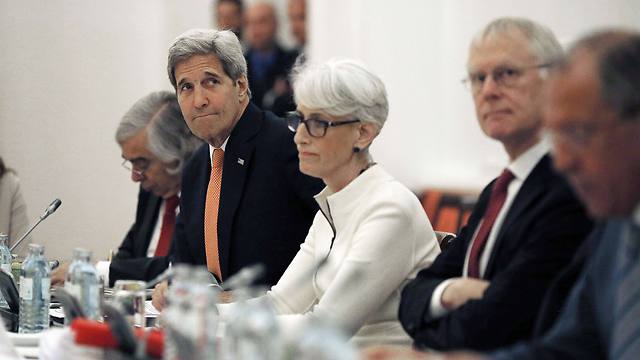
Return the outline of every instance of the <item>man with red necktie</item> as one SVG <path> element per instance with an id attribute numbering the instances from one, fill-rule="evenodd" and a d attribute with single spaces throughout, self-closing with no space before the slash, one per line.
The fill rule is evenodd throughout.
<path id="1" fill-rule="evenodd" d="M 184 122 L 175 94 L 167 91 L 152 93 L 138 100 L 123 117 L 116 132 L 116 140 L 122 149 L 123 167 L 130 172 L 132 181 L 140 183 L 135 222 L 131 227 L 115 255 L 111 261 L 101 261 L 96 264 L 99 272 L 111 286 L 120 279 L 150 280 L 166 269 L 169 263 L 176 216 L 179 211 L 179 194 L 182 170 L 187 161 L 202 142 L 191 133 Z M 52 284 L 63 282 L 68 267 L 66 263 L 52 274 Z"/>
<path id="2" fill-rule="evenodd" d="M 570 261 L 575 251 L 589 232 L 592 225 L 583 208 L 565 180 L 553 171 L 548 145 L 542 138 L 541 110 L 539 101 L 545 81 L 547 68 L 563 51 L 552 33 L 544 27 L 526 19 L 502 18 L 491 22 L 471 42 L 466 83 L 472 94 L 480 127 L 486 135 L 502 144 L 509 158 L 509 163 L 500 176 L 483 190 L 468 222 L 448 249 L 439 255 L 431 267 L 424 270 L 404 288 L 399 313 L 400 320 L 417 347 L 442 350 L 459 349 L 492 349 L 530 337 L 545 291 L 553 279 Z"/>

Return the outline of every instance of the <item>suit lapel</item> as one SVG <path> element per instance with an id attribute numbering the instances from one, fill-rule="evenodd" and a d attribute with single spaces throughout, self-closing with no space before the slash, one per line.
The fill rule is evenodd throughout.
<path id="1" fill-rule="evenodd" d="M 194 199 L 200 199 L 193 204 L 192 214 L 199 214 L 193 218 L 195 225 L 193 228 L 194 234 L 190 237 L 193 242 L 190 246 L 194 249 L 193 253 L 195 257 L 200 257 L 195 259 L 196 263 L 207 264 L 206 259 L 206 253 L 204 235 L 204 217 L 205 211 L 207 190 L 210 178 L 211 168 L 211 162 L 209 144 L 204 144 L 197 156 L 203 157 L 203 160 L 198 159 L 196 163 L 202 163 L 198 170 L 200 173 L 196 176 L 192 178 L 193 183 L 187 185 L 183 180 L 182 186 L 183 190 L 187 186 L 192 186 L 195 192 Z M 181 208 L 181 213 L 186 215 L 186 210 Z"/>
<path id="2" fill-rule="evenodd" d="M 230 136 L 225 153 L 223 168 L 223 173 L 218 220 L 218 243 L 220 264 L 223 279 L 226 279 L 229 269 L 231 240 L 234 218 L 243 194 L 245 181 L 248 175 L 255 146 L 252 140 L 258 132 L 263 121 L 261 111 L 250 103 Z"/>
<path id="3" fill-rule="evenodd" d="M 481 193 L 466 226 L 463 229 L 458 235 L 458 238 L 464 239 L 465 243 L 465 249 L 469 247 L 477 229 L 478 225 L 483 218 L 488 204 L 492 189 L 495 179 L 485 187 Z M 466 255 L 466 249 L 465 252 Z"/>
<path id="4" fill-rule="evenodd" d="M 551 167 L 551 160 L 549 155 L 545 155 L 538 163 L 526 179 L 515 197 L 498 233 L 485 273 L 485 278 L 489 278 L 494 270 L 496 255 L 500 250 L 500 246 L 504 243 L 505 234 L 510 227 L 523 217 L 522 215 L 530 206 L 537 199 L 545 193 L 553 175 L 553 171 Z"/>
<path id="5" fill-rule="evenodd" d="M 135 241 L 135 254 L 139 257 L 146 257 L 148 248 L 154 231 L 156 222 L 159 218 L 159 210 L 161 203 L 161 198 L 149 192 L 144 214 L 143 221 L 138 232 L 137 233 Z"/>

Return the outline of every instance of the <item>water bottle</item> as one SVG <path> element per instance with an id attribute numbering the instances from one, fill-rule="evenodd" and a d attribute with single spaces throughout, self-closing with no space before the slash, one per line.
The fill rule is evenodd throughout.
<path id="1" fill-rule="evenodd" d="M 328 360 L 356 360 L 359 358 L 356 346 L 349 342 L 349 337 L 344 334 L 340 327 L 330 321 L 329 319 L 317 317 L 311 317 L 304 328 L 301 330 L 300 334 L 294 341 L 292 354 L 292 358 L 299 359 Z"/>
<path id="2" fill-rule="evenodd" d="M 180 360 L 187 350 L 191 350 L 187 340 L 183 336 L 179 328 L 185 317 L 185 315 L 188 310 L 188 301 L 190 294 L 189 277 L 190 279 L 190 267 L 184 263 L 173 266 L 174 277 L 168 291 L 165 307 L 161 315 L 161 323 L 165 331 L 163 358 L 165 360 Z"/>
<path id="3" fill-rule="evenodd" d="M 239 300 L 234 303 L 227 317 L 226 322 L 224 344 L 223 343 L 225 359 L 268 360 L 277 360 L 284 357 L 284 343 L 280 330 L 276 314 L 269 300 L 264 296 L 255 297 L 265 292 L 262 288 L 241 288 L 234 291 L 234 296 Z"/>
<path id="4" fill-rule="evenodd" d="M 9 249 L 7 245 L 9 239 L 8 235 L 0 234 L 0 269 L 13 278 L 12 273 L 12 257 Z M 8 309 L 9 307 L 1 292 L 0 293 L 0 307 L 3 308 Z"/>
<path id="5" fill-rule="evenodd" d="M 165 331 L 165 343 L 163 359 L 168 360 L 191 360 L 218 359 L 216 338 L 218 319 L 217 311 L 215 306 L 216 294 L 209 285 L 210 274 L 203 268 L 192 267 L 182 264 L 174 266 L 174 279 L 169 289 L 168 304 L 162 314 L 162 321 Z"/>
<path id="6" fill-rule="evenodd" d="M 29 244 L 29 254 L 23 263 L 20 275 L 20 290 L 19 333 L 37 333 L 49 328 L 50 280 L 50 275 L 51 271 L 47 261 L 44 256 L 44 246 L 37 244 Z"/>
<path id="7" fill-rule="evenodd" d="M 73 252 L 73 260 L 68 269 L 65 281 L 65 290 L 75 297 L 78 301 L 87 319 L 98 320 L 101 318 L 100 309 L 100 289 L 101 283 L 95 267 L 91 262 L 91 251 L 77 247 Z"/>

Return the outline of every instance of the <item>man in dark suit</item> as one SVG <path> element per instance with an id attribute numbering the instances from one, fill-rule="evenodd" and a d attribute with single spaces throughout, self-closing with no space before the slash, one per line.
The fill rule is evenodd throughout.
<path id="1" fill-rule="evenodd" d="M 245 53 L 248 69 L 248 75 L 253 103 L 262 109 L 271 111 L 280 116 L 284 116 L 286 112 L 296 110 L 293 102 L 291 86 L 288 81 L 288 75 L 298 55 L 296 51 L 285 50 L 278 42 L 276 38 L 277 26 L 277 18 L 275 10 L 271 4 L 260 2 L 250 5 L 245 11 L 245 22 L 244 33 L 248 48 Z"/>
<path id="2" fill-rule="evenodd" d="M 399 317 L 406 331 L 412 336 L 417 347 L 442 350 L 462 348 L 491 349 L 530 337 L 545 291 L 553 279 L 570 261 L 575 251 L 591 229 L 591 222 L 566 181 L 553 171 L 547 145 L 541 138 L 541 108 L 539 102 L 544 83 L 544 73 L 549 63 L 560 55 L 562 50 L 553 34 L 547 29 L 526 19 L 504 18 L 493 21 L 475 37 L 470 47 L 467 82 L 472 93 L 480 126 L 485 135 L 502 143 L 511 162 L 499 177 L 483 190 L 466 226 L 447 250 L 441 253 L 430 268 L 424 270 L 403 289 Z"/>
<path id="3" fill-rule="evenodd" d="M 594 216 L 610 219 L 599 227 L 599 244 L 583 275 L 573 289 L 563 312 L 550 331 L 542 339 L 493 355 L 499 359 L 640 359 L 640 201 L 640 149 L 638 145 L 640 134 L 640 34 L 621 31 L 607 31 L 594 34 L 578 42 L 571 51 L 567 60 L 552 77 L 548 95 L 549 105 L 545 118 L 554 140 L 557 168 L 568 176 L 569 180 Z"/>
<path id="4" fill-rule="evenodd" d="M 317 209 L 313 196 L 323 188 L 322 181 L 300 174 L 295 144 L 284 120 L 261 110 L 251 103 L 247 79 L 247 68 L 238 39 L 231 31 L 191 30 L 178 37 L 169 49 L 169 78 L 176 88 L 179 103 L 186 122 L 194 134 L 209 143 L 199 149 L 184 170 L 182 184 L 181 212 L 178 218 L 175 237 L 177 261 L 206 266 L 222 282 L 246 266 L 258 263 L 265 264 L 266 273 L 261 282 L 275 284 L 293 258 L 307 233 Z M 163 307 L 163 293 L 166 288 L 163 284 L 156 292 L 154 304 L 158 307 Z"/>
<path id="5" fill-rule="evenodd" d="M 168 267 L 172 236 L 175 223 L 182 170 L 191 156 L 203 142 L 193 135 L 184 122 L 175 94 L 167 91 L 152 92 L 140 99 L 123 116 L 116 132 L 116 140 L 121 148 L 124 161 L 122 165 L 130 172 L 132 181 L 140 184 L 135 221 L 128 232 L 115 255 L 111 261 L 101 261 L 96 264 L 99 272 L 111 286 L 119 279 L 150 280 Z M 68 263 L 55 270 L 51 277 L 54 284 L 64 282 Z"/>
<path id="6" fill-rule="evenodd" d="M 544 120 L 554 143 L 554 159 L 557 169 L 564 173 L 592 215 L 601 221 L 591 236 L 596 247 L 569 296 L 561 314 L 550 329 L 543 337 L 486 355 L 462 353 L 439 354 L 436 359 L 463 360 L 605 359 L 628 360 L 640 358 L 640 231 L 640 149 L 638 143 L 640 136 L 640 33 L 616 30 L 609 30 L 590 35 L 578 41 L 551 75 L 546 95 Z M 385 355 L 379 351 L 368 358 L 378 360 L 403 356 L 418 359 L 432 359 L 428 354 L 391 352 L 385 349 Z"/>

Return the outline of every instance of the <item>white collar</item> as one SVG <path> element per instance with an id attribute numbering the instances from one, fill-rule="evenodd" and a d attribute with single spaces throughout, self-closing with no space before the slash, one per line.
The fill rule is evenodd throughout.
<path id="1" fill-rule="evenodd" d="M 216 148 L 213 145 L 209 144 L 210 161 L 210 165 L 213 167 L 213 152 Z M 221 149 L 224 151 L 226 151 L 226 146 L 228 142 L 229 138 L 228 136 L 227 138 L 219 149 Z"/>
<path id="2" fill-rule="evenodd" d="M 542 140 L 522 154 L 506 167 L 512 172 L 517 180 L 524 181 L 539 162 L 549 151 L 550 147 L 546 141 Z"/>
<path id="3" fill-rule="evenodd" d="M 638 203 L 635 208 L 635 209 L 632 214 L 631 218 L 634 223 L 639 226 L 640 226 L 640 203 Z"/>

